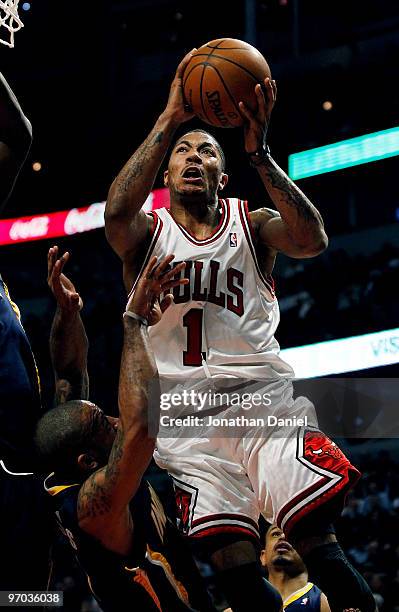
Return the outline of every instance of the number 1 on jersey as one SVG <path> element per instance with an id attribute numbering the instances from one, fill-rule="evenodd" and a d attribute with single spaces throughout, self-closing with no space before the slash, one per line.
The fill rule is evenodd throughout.
<path id="1" fill-rule="evenodd" d="M 187 350 L 183 352 L 183 366 L 201 366 L 203 357 L 205 358 L 205 355 L 202 351 L 202 334 L 203 310 L 201 309 L 192 308 L 183 316 L 183 326 L 187 328 Z"/>

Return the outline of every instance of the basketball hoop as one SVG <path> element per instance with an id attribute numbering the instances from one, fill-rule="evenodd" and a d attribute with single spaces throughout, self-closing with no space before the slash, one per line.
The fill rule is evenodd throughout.
<path id="1" fill-rule="evenodd" d="M 9 41 L 0 36 L 0 43 L 12 48 L 14 47 L 14 33 L 22 28 L 23 24 L 18 14 L 18 6 L 19 0 L 0 0 L 0 28 L 3 27 L 8 30 L 9 36 Z"/>

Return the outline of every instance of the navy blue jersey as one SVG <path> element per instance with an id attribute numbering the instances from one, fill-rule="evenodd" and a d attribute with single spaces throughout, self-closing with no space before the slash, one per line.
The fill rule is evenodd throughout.
<path id="1" fill-rule="evenodd" d="M 311 582 L 308 582 L 304 587 L 291 594 L 291 595 L 283 601 L 284 611 L 291 612 L 320 612 L 321 602 L 321 590 Z"/>
<path id="2" fill-rule="evenodd" d="M 94 538 L 87 534 L 79 528 L 77 516 L 77 500 L 81 484 L 50 486 L 55 476 L 51 475 L 46 481 L 46 489 L 53 497 L 57 517 L 60 529 L 68 539 L 82 568 L 87 576 L 90 589 L 104 612 L 118 612 L 129 609 L 145 612 L 186 612 L 190 610 L 200 610 L 204 612 L 214 610 L 186 543 L 176 528 L 166 515 L 161 502 L 150 484 L 144 480 L 130 504 L 134 528 L 133 534 L 133 546 L 129 555 L 125 557 L 107 550 Z"/>
<path id="3" fill-rule="evenodd" d="M 30 345 L 20 320 L 19 310 L 11 300 L 6 286 L 0 277 L 0 456 L 11 469 L 18 467 L 28 468 L 32 472 L 33 442 L 33 436 L 36 424 L 42 413 L 39 380 L 36 365 Z"/>

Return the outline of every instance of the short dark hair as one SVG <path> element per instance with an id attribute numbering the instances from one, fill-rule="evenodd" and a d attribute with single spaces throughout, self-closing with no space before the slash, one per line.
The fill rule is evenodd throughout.
<path id="1" fill-rule="evenodd" d="M 34 439 L 41 470 L 65 474 L 76 472 L 76 456 L 84 452 L 88 452 L 92 446 L 92 433 L 89 419 L 85 418 L 87 412 L 83 410 L 84 404 L 81 400 L 72 400 L 51 409 L 42 416 L 37 425 Z"/>
<path id="2" fill-rule="evenodd" d="M 185 135 L 190 133 L 197 132 L 203 133 L 212 138 L 219 153 L 222 161 L 222 171 L 225 172 L 226 168 L 226 160 L 224 152 L 220 144 L 214 136 L 209 132 L 204 129 L 199 128 L 195 128 L 189 130 L 178 137 L 174 143 L 173 148 L 177 142 L 182 139 Z"/>

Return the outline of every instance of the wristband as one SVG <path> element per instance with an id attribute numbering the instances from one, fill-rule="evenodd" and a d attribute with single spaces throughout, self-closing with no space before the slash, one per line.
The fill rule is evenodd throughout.
<path id="1" fill-rule="evenodd" d="M 147 326 L 148 326 L 148 320 L 145 318 L 131 311 L 125 311 L 123 314 L 123 318 L 128 317 L 132 318 L 135 320 L 139 321 L 142 325 Z"/>
<path id="2" fill-rule="evenodd" d="M 261 147 L 261 148 L 257 150 L 252 152 L 248 152 L 247 155 L 249 158 L 249 162 L 252 167 L 257 167 L 263 165 L 267 157 L 271 155 L 269 146 L 267 145 Z"/>

